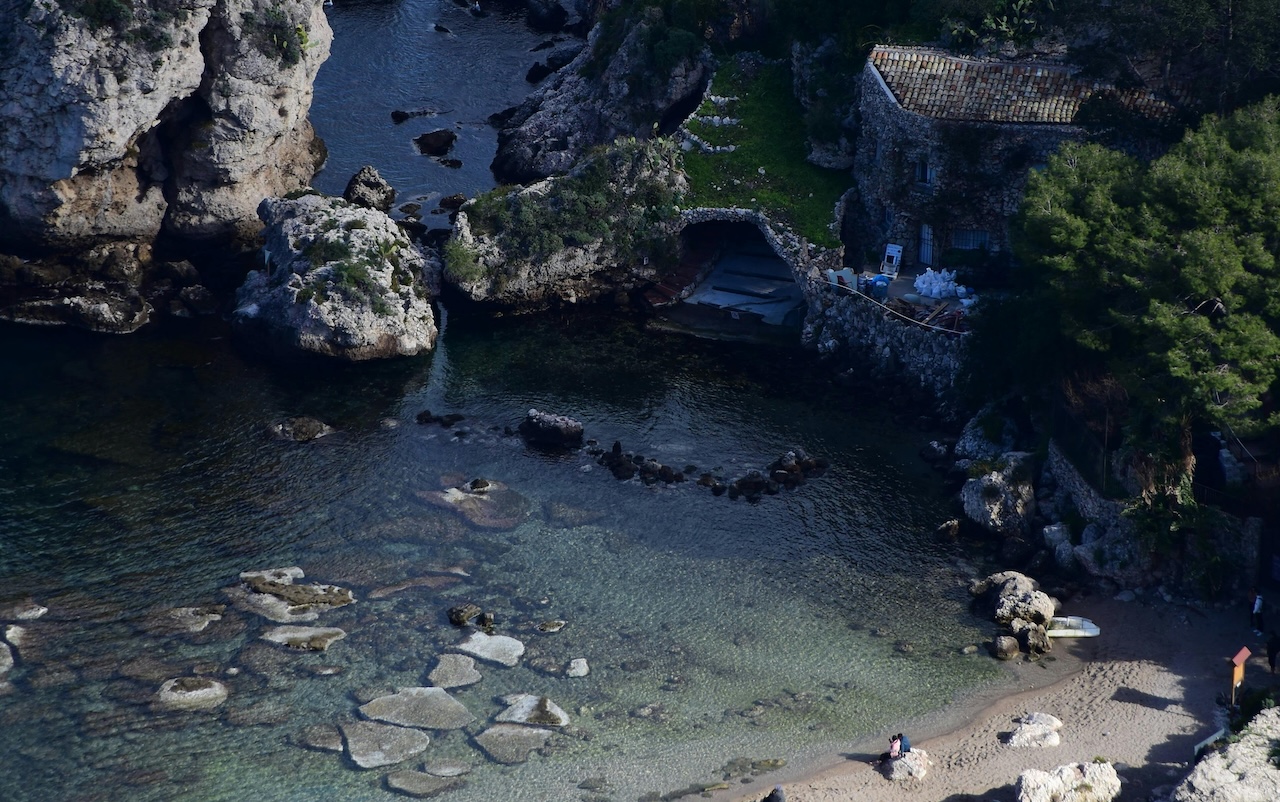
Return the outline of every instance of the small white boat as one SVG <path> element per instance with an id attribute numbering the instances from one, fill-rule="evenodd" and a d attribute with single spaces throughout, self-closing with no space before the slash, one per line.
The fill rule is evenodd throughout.
<path id="1" fill-rule="evenodd" d="M 1100 628 L 1089 619 L 1081 616 L 1054 616 L 1046 629 L 1046 634 L 1050 637 L 1094 637 L 1100 635 Z"/>

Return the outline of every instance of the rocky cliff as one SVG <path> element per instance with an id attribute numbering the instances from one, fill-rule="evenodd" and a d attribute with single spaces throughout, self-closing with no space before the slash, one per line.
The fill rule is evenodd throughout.
<path id="1" fill-rule="evenodd" d="M 688 32 L 667 27 L 658 8 L 614 28 L 601 24 L 592 29 L 586 49 L 521 104 L 493 118 L 500 128 L 498 152 L 491 166 L 496 177 L 505 183 L 527 183 L 567 172 L 592 148 L 625 136 L 648 137 L 664 119 L 678 114 L 687 105 L 690 112 L 700 99 L 712 72 L 710 56 L 702 41 Z"/>
<path id="2" fill-rule="evenodd" d="M 150 246 L 163 234 L 187 241 L 250 242 L 262 228 L 254 212 L 262 198 L 305 186 L 315 173 L 321 148 L 308 121 L 314 75 L 327 56 L 332 37 L 319 0 L 117 0 L 84 4 L 67 0 L 0 0 L 0 251 L 69 262 L 73 277 L 102 279 L 108 293 L 133 294 L 152 268 Z M 50 290 L 32 269 L 22 290 L 28 300 Z M 105 246 L 115 255 L 110 271 L 95 253 Z"/>

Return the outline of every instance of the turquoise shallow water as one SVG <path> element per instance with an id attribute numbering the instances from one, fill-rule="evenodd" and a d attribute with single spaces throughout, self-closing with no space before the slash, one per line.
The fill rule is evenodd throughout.
<path id="1" fill-rule="evenodd" d="M 496 614 L 499 632 L 519 637 L 530 649 L 518 668 L 482 667 L 482 682 L 455 694 L 479 720 L 466 731 L 439 733 L 423 759 L 450 756 L 475 766 L 455 800 L 633 799 L 717 780 L 733 758 L 800 760 L 884 731 L 998 675 L 991 660 L 958 652 L 981 637 L 982 624 L 968 614 L 955 547 L 938 545 L 929 534 L 947 514 L 934 482 L 913 454 L 920 434 L 895 431 L 886 411 L 842 396 L 803 355 L 648 335 L 626 322 L 585 317 L 450 322 L 436 355 L 399 364 L 292 374 L 246 359 L 231 347 L 219 325 L 118 339 L 6 326 L 0 337 L 0 597 L 31 595 L 51 612 L 31 623 L 0 707 L 0 786 L 4 799 L 278 800 L 395 798 L 383 785 L 388 769 L 358 771 L 341 756 L 301 749 L 296 737 L 306 726 L 351 720 L 361 699 L 425 681 L 437 655 L 463 637 L 446 620 L 447 607 L 469 600 Z M 617 481 L 587 455 L 544 456 L 506 433 L 533 406 L 577 417 L 600 442 L 731 478 L 798 445 L 832 462 L 827 475 L 754 504 L 717 497 L 691 482 L 665 487 Z M 220 603 L 240 571 L 286 565 L 354 590 L 359 602 L 320 617 L 350 634 L 323 654 L 292 652 L 257 640 L 269 622 L 234 610 L 196 636 L 156 634 L 153 616 L 175 606 Z M 571 726 L 521 766 L 492 765 L 469 738 L 503 709 L 496 698 L 515 691 L 545 694 L 570 713 Z M 530 501 L 530 517 L 513 529 L 481 529 L 421 500 L 417 492 L 476 476 L 504 483 Z M 151 706 L 163 680 L 194 673 L 217 677 L 232 691 L 216 712 L 160 713 Z M 300 413 L 322 418 L 339 432 L 307 445 L 274 440 L 264 432 L 272 422 Z M 463 566 L 469 578 L 370 598 L 373 591 L 444 566 Z M 589 660 L 591 675 L 575 680 L 537 670 L 577 656 Z M 422 409 L 466 416 L 453 430 L 413 422 Z M 535 624 L 556 617 L 570 623 L 555 635 L 536 632 Z M 579 782 L 604 777 L 603 790 L 581 790 Z"/>

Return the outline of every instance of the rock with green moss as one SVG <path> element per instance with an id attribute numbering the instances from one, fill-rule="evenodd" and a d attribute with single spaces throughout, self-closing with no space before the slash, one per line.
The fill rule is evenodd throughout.
<path id="1" fill-rule="evenodd" d="M 348 589 L 322 583 L 295 584 L 294 580 L 304 578 L 302 568 L 292 567 L 245 572 L 240 575 L 241 584 L 224 591 L 236 607 L 246 612 L 252 612 L 279 623 L 289 623 L 315 620 L 320 612 L 355 603 L 354 594 Z"/>
<path id="2" fill-rule="evenodd" d="M 589 301 L 639 287 L 655 279 L 658 266 L 672 253 L 680 225 L 679 204 L 687 187 L 674 144 L 665 140 L 645 142 L 625 138 L 598 150 L 569 174 L 522 188 L 503 187 L 469 201 L 458 214 L 451 240 L 445 247 L 445 279 L 474 300 L 530 312 L 555 305 Z"/>
<path id="3" fill-rule="evenodd" d="M 264 269 L 251 271 L 237 294 L 237 307 L 231 318 L 238 333 L 267 352 L 284 355 L 309 354 L 354 361 L 418 354 L 433 348 L 438 331 L 431 305 L 429 268 L 425 255 L 386 213 L 315 193 L 291 199 L 266 198 L 258 208 L 265 226 Z"/>

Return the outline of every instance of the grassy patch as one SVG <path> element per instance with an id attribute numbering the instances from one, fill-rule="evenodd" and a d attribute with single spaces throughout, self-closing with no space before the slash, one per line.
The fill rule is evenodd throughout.
<path id="1" fill-rule="evenodd" d="M 791 92 L 791 73 L 787 64 L 769 64 L 752 72 L 736 62 L 719 71 L 709 94 L 740 99 L 720 108 L 706 100 L 698 111 L 699 116 L 721 115 L 741 120 L 736 126 L 717 126 L 690 120 L 689 129 L 710 145 L 735 145 L 734 152 L 705 153 L 696 148 L 684 155 L 684 167 L 690 181 L 690 204 L 696 206 L 754 208 L 791 227 L 796 233 L 821 246 L 832 248 L 840 245 L 838 236 L 831 231 L 836 203 L 853 182 L 848 172 L 822 169 L 806 162 L 807 147 L 802 126 L 803 110 Z"/>

